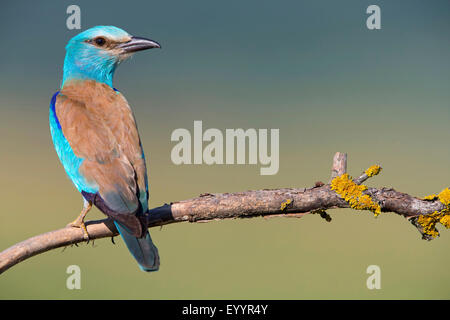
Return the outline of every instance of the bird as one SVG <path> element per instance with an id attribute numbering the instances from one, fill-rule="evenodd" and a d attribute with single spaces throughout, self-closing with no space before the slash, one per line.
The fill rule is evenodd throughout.
<path id="1" fill-rule="evenodd" d="M 117 66 L 132 56 L 135 52 L 162 47 L 159 43 L 150 39 L 132 36 L 122 29 L 114 26 L 96 26 L 82 32 L 70 39 L 66 46 L 61 87 L 51 98 L 49 114 L 50 133 L 56 152 L 68 176 L 82 196 L 83 206 L 81 214 L 66 227 L 81 228 L 85 240 L 90 240 L 84 220 L 90 209 L 95 206 L 113 221 L 124 242 L 142 270 L 148 272 L 158 270 L 160 265 L 158 249 L 153 243 L 147 228 L 144 216 L 148 211 L 149 194 L 146 161 L 134 114 L 123 94 L 113 86 L 113 79 Z"/>

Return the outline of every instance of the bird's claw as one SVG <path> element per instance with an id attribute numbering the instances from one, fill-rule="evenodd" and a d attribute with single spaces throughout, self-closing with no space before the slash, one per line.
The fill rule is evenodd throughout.
<path id="1" fill-rule="evenodd" d="M 68 227 L 81 228 L 83 232 L 83 237 L 89 244 L 90 239 L 86 226 L 84 222 L 84 221 L 77 219 L 67 225 L 66 227 Z"/>

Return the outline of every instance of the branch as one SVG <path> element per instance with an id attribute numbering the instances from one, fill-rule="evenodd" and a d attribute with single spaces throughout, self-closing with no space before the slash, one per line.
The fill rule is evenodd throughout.
<path id="1" fill-rule="evenodd" d="M 333 159 L 332 178 L 328 185 L 318 181 L 313 188 L 299 188 L 267 189 L 234 193 L 211 194 L 206 192 L 198 197 L 165 205 L 149 210 L 145 217 L 148 227 L 162 226 L 168 224 L 182 222 L 206 222 L 210 221 L 235 218 L 272 217 L 294 217 L 299 218 L 309 213 L 319 213 L 328 220 L 329 216 L 324 211 L 328 209 L 343 208 L 348 208 L 352 206 L 331 188 L 332 180 L 345 174 L 347 165 L 347 154 L 337 152 Z M 54 249 L 83 242 L 86 242 L 81 229 L 70 227 L 60 229 L 32 237 L 9 248 L 0 253 L 0 274 L 18 263 L 41 253 Z M 382 212 L 393 212 L 410 219 L 419 229 L 424 236 L 424 234 L 414 218 L 446 210 L 445 204 L 438 200 L 423 200 L 394 190 L 390 188 L 367 188 L 363 193 L 369 196 L 374 203 L 378 204 Z M 117 236 L 118 233 L 111 219 L 98 220 L 86 222 L 87 229 L 91 240 Z M 371 177 L 366 172 L 352 181 L 358 185 Z"/>

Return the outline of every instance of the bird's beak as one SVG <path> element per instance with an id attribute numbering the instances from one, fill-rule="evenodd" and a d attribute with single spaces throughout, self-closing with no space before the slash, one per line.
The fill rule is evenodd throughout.
<path id="1" fill-rule="evenodd" d="M 160 44 L 155 41 L 149 39 L 138 37 L 132 37 L 130 41 L 121 44 L 116 47 L 121 49 L 126 53 L 131 53 L 144 50 L 155 48 L 161 48 Z"/>

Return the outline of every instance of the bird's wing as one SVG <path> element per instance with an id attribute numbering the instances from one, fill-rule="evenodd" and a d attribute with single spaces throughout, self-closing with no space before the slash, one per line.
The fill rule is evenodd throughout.
<path id="1" fill-rule="evenodd" d="M 136 214 L 147 210 L 147 181 L 145 161 L 134 117 L 131 110 L 123 96 L 106 85 L 91 81 L 82 81 L 66 84 L 56 99 L 55 112 L 60 124 L 64 136 L 67 140 L 76 156 L 83 159 L 79 169 L 80 173 L 89 184 L 97 186 L 103 204 L 98 205 L 101 210 L 121 222 L 138 236 L 142 234 L 142 227 L 138 220 L 133 218 Z"/>

